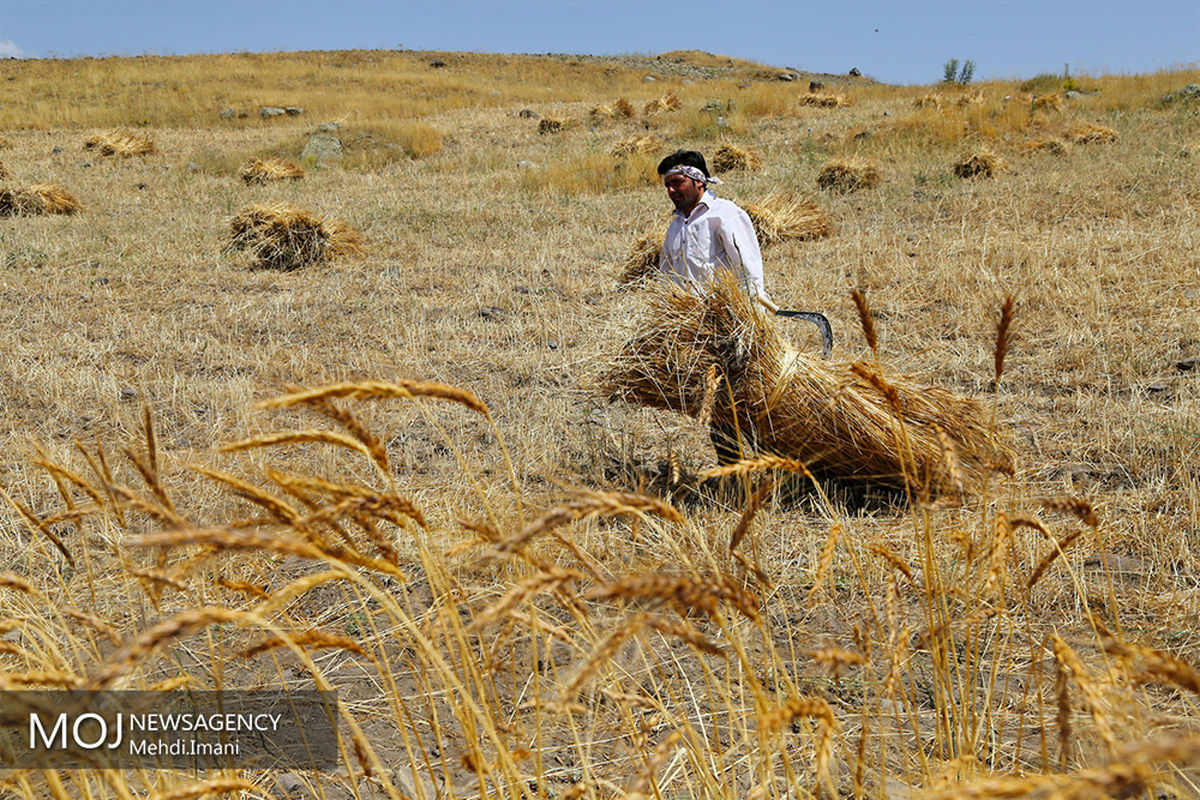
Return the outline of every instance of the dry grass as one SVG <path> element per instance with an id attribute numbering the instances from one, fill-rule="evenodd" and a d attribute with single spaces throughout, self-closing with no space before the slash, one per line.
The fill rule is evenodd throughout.
<path id="1" fill-rule="evenodd" d="M 970 178 L 981 177 L 990 178 L 1008 169 L 1008 165 L 1004 159 L 989 150 L 981 150 L 977 152 L 965 154 L 953 164 L 953 173 L 960 178 Z"/>
<path id="2" fill-rule="evenodd" d="M 1034 110 L 1041 110 L 1059 112 L 1063 111 L 1063 99 L 1061 95 L 1057 94 L 1052 94 L 1048 95 L 1043 95 L 1035 97 L 1032 102 L 1032 106 Z"/>
<path id="3" fill-rule="evenodd" d="M 288 159 L 256 159 L 245 162 L 239 169 L 239 176 L 247 185 L 260 184 L 284 180 L 298 180 L 303 178 L 305 173 L 302 167 Z"/>
<path id="4" fill-rule="evenodd" d="M 1063 135 L 1064 139 L 1076 145 L 1111 143 L 1117 141 L 1118 135 L 1114 129 L 1108 127 L 1095 124 L 1081 122 L 1073 125 L 1066 130 Z"/>
<path id="5" fill-rule="evenodd" d="M 80 203 L 65 187 L 57 184 L 39 184 L 24 188 L 0 189 L 0 217 L 45 215 L 50 214 L 75 214 L 82 210 Z"/>
<path id="6" fill-rule="evenodd" d="M 877 165 L 870 160 L 854 157 L 843 159 L 836 159 L 823 166 L 816 178 L 817 185 L 826 190 L 843 193 L 849 193 L 864 189 L 875 188 L 881 183 L 881 176 Z"/>
<path id="7" fill-rule="evenodd" d="M 755 149 L 740 146 L 730 143 L 723 143 L 716 148 L 709 159 L 709 163 L 712 170 L 717 173 L 742 170 L 751 171 L 760 169 L 762 165 L 762 156 Z"/>
<path id="8" fill-rule="evenodd" d="M 231 219 L 228 247 L 232 249 L 250 251 L 258 267 L 288 271 L 311 265 L 326 263 L 337 258 L 359 256 L 364 252 L 361 235 L 339 218 L 318 216 L 302 209 L 277 202 L 247 206 Z"/>
<path id="9" fill-rule="evenodd" d="M 7 180 L 11 178 L 11 173 L 3 163 L 4 162 L 0 162 L 0 180 Z"/>
<path id="10" fill-rule="evenodd" d="M 155 153 L 157 149 L 154 142 L 148 135 L 119 130 L 112 130 L 88 138 L 84 144 L 85 149 L 94 150 L 101 155 L 127 158 Z"/>
<path id="11" fill-rule="evenodd" d="M 914 108 L 925 108 L 940 109 L 942 104 L 942 99 L 940 95 L 934 94 L 925 94 L 916 98 L 913 103 Z"/>
<path id="12" fill-rule="evenodd" d="M 788 240 L 804 241 L 828 236 L 836 232 L 836 223 L 832 215 L 823 209 L 814 201 L 804 196 L 794 196 L 774 191 L 758 203 L 747 203 L 744 207 L 753 222 L 759 239 L 760 247 L 764 248 Z"/>
<path id="13" fill-rule="evenodd" d="M 0 128 L 13 145 L 3 157 L 19 178 L 68 185 L 87 205 L 87 217 L 35 216 L 0 221 L 6 343 L 0 365 L 0 497 L 0 678 L 5 685 L 244 686 L 338 688 L 348 751 L 337 772 L 34 771 L 0 776 L 4 797 L 130 799 L 224 789 L 283 797 L 297 778 L 314 797 L 699 797 L 1062 797 L 1195 794 L 1200 560 L 1196 373 L 1197 201 L 1178 148 L 1195 137 L 1179 107 L 1161 108 L 1161 95 L 1200 78 L 1194 70 L 1135 76 L 1077 76 L 1089 90 L 1056 115 L 1032 114 L 1015 81 L 987 82 L 979 105 L 910 106 L 923 90 L 853 81 L 854 106 L 835 112 L 797 108 L 797 84 L 719 55 L 619 58 L 365 52 L 88 60 L 10 60 L 0 87 Z M 869 398 L 905 397 L 907 374 L 981 402 L 1016 447 L 1015 475 L 993 472 L 978 493 L 930 499 L 806 478 L 792 459 L 758 457 L 717 478 L 703 410 L 717 416 L 730 391 L 715 367 L 696 376 L 698 417 L 605 401 L 588 381 L 642 314 L 645 293 L 613 285 L 631 238 L 670 210 L 660 183 L 618 181 L 609 146 L 634 132 L 709 151 L 730 137 L 771 157 L 729 184 L 737 199 L 800 194 L 827 161 L 855 153 L 885 166 L 889 179 L 872 192 L 819 196 L 839 234 L 766 249 L 766 284 L 780 305 L 823 311 L 834 325 L 837 364 L 868 362 L 838 381 Z M 445 132 L 443 148 L 416 161 L 384 135 L 369 170 L 335 165 L 272 189 L 290 205 L 349 215 L 373 245 L 363 259 L 316 271 L 252 270 L 218 254 L 247 189 L 229 178 L 248 157 L 297 156 L 313 125 L 337 118 L 353 133 L 415 122 Z M 1056 135 L 1077 119 L 1112 125 L 1121 138 L 1073 158 L 1036 158 L 989 185 L 954 179 L 949 166 L 960 153 Z M 583 119 L 590 107 L 623 95 L 637 106 L 673 90 L 683 111 L 561 136 L 535 136 L 521 108 Z M 164 157 L 79 161 L 82 137 L 145 116 Z M 287 100 L 309 108 L 307 117 L 260 121 L 253 109 Z M 776 323 L 802 354 L 814 353 L 812 325 Z M 725 129 L 699 110 L 712 97 L 735 101 Z M 951 430 L 935 431 L 948 477 L 960 459 Z M 153 441 L 142 435 L 144 403 L 153 408 Z M 224 121 L 215 112 L 232 104 L 250 117 Z M 657 514 L 651 501 L 670 504 L 683 520 Z M 470 390 L 453 401 L 433 384 Z"/>

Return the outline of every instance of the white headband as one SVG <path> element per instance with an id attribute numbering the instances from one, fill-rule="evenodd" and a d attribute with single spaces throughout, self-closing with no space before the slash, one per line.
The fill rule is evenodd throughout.
<path id="1" fill-rule="evenodd" d="M 698 168 L 693 166 L 680 164 L 669 169 L 664 175 L 664 179 L 671 176 L 679 174 L 704 184 L 713 184 L 718 185 L 723 184 L 721 180 L 715 177 L 707 176 Z"/>

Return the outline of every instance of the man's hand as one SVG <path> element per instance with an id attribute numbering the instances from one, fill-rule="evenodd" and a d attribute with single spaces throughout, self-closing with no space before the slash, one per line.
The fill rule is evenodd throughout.
<path id="1" fill-rule="evenodd" d="M 779 306 L 766 297 L 761 295 L 756 295 L 755 298 L 760 304 L 773 314 L 775 314 L 780 310 Z"/>

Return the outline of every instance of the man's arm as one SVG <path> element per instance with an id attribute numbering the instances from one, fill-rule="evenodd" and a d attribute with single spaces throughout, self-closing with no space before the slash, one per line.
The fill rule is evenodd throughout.
<path id="1" fill-rule="evenodd" d="M 730 261 L 729 265 L 735 275 L 745 286 L 747 292 L 757 297 L 770 300 L 765 289 L 763 263 L 757 236 L 748 214 L 740 208 L 734 206 L 729 214 L 722 216 L 722 223 L 719 234 Z"/>

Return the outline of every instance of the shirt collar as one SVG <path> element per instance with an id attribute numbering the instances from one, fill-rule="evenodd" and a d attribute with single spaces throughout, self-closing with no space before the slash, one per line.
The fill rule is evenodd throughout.
<path id="1" fill-rule="evenodd" d="M 702 194 L 696 206 L 686 215 L 681 211 L 676 209 L 673 213 L 686 219 L 689 219 L 700 211 L 710 208 L 715 196 L 711 190 L 706 189 Z"/>

